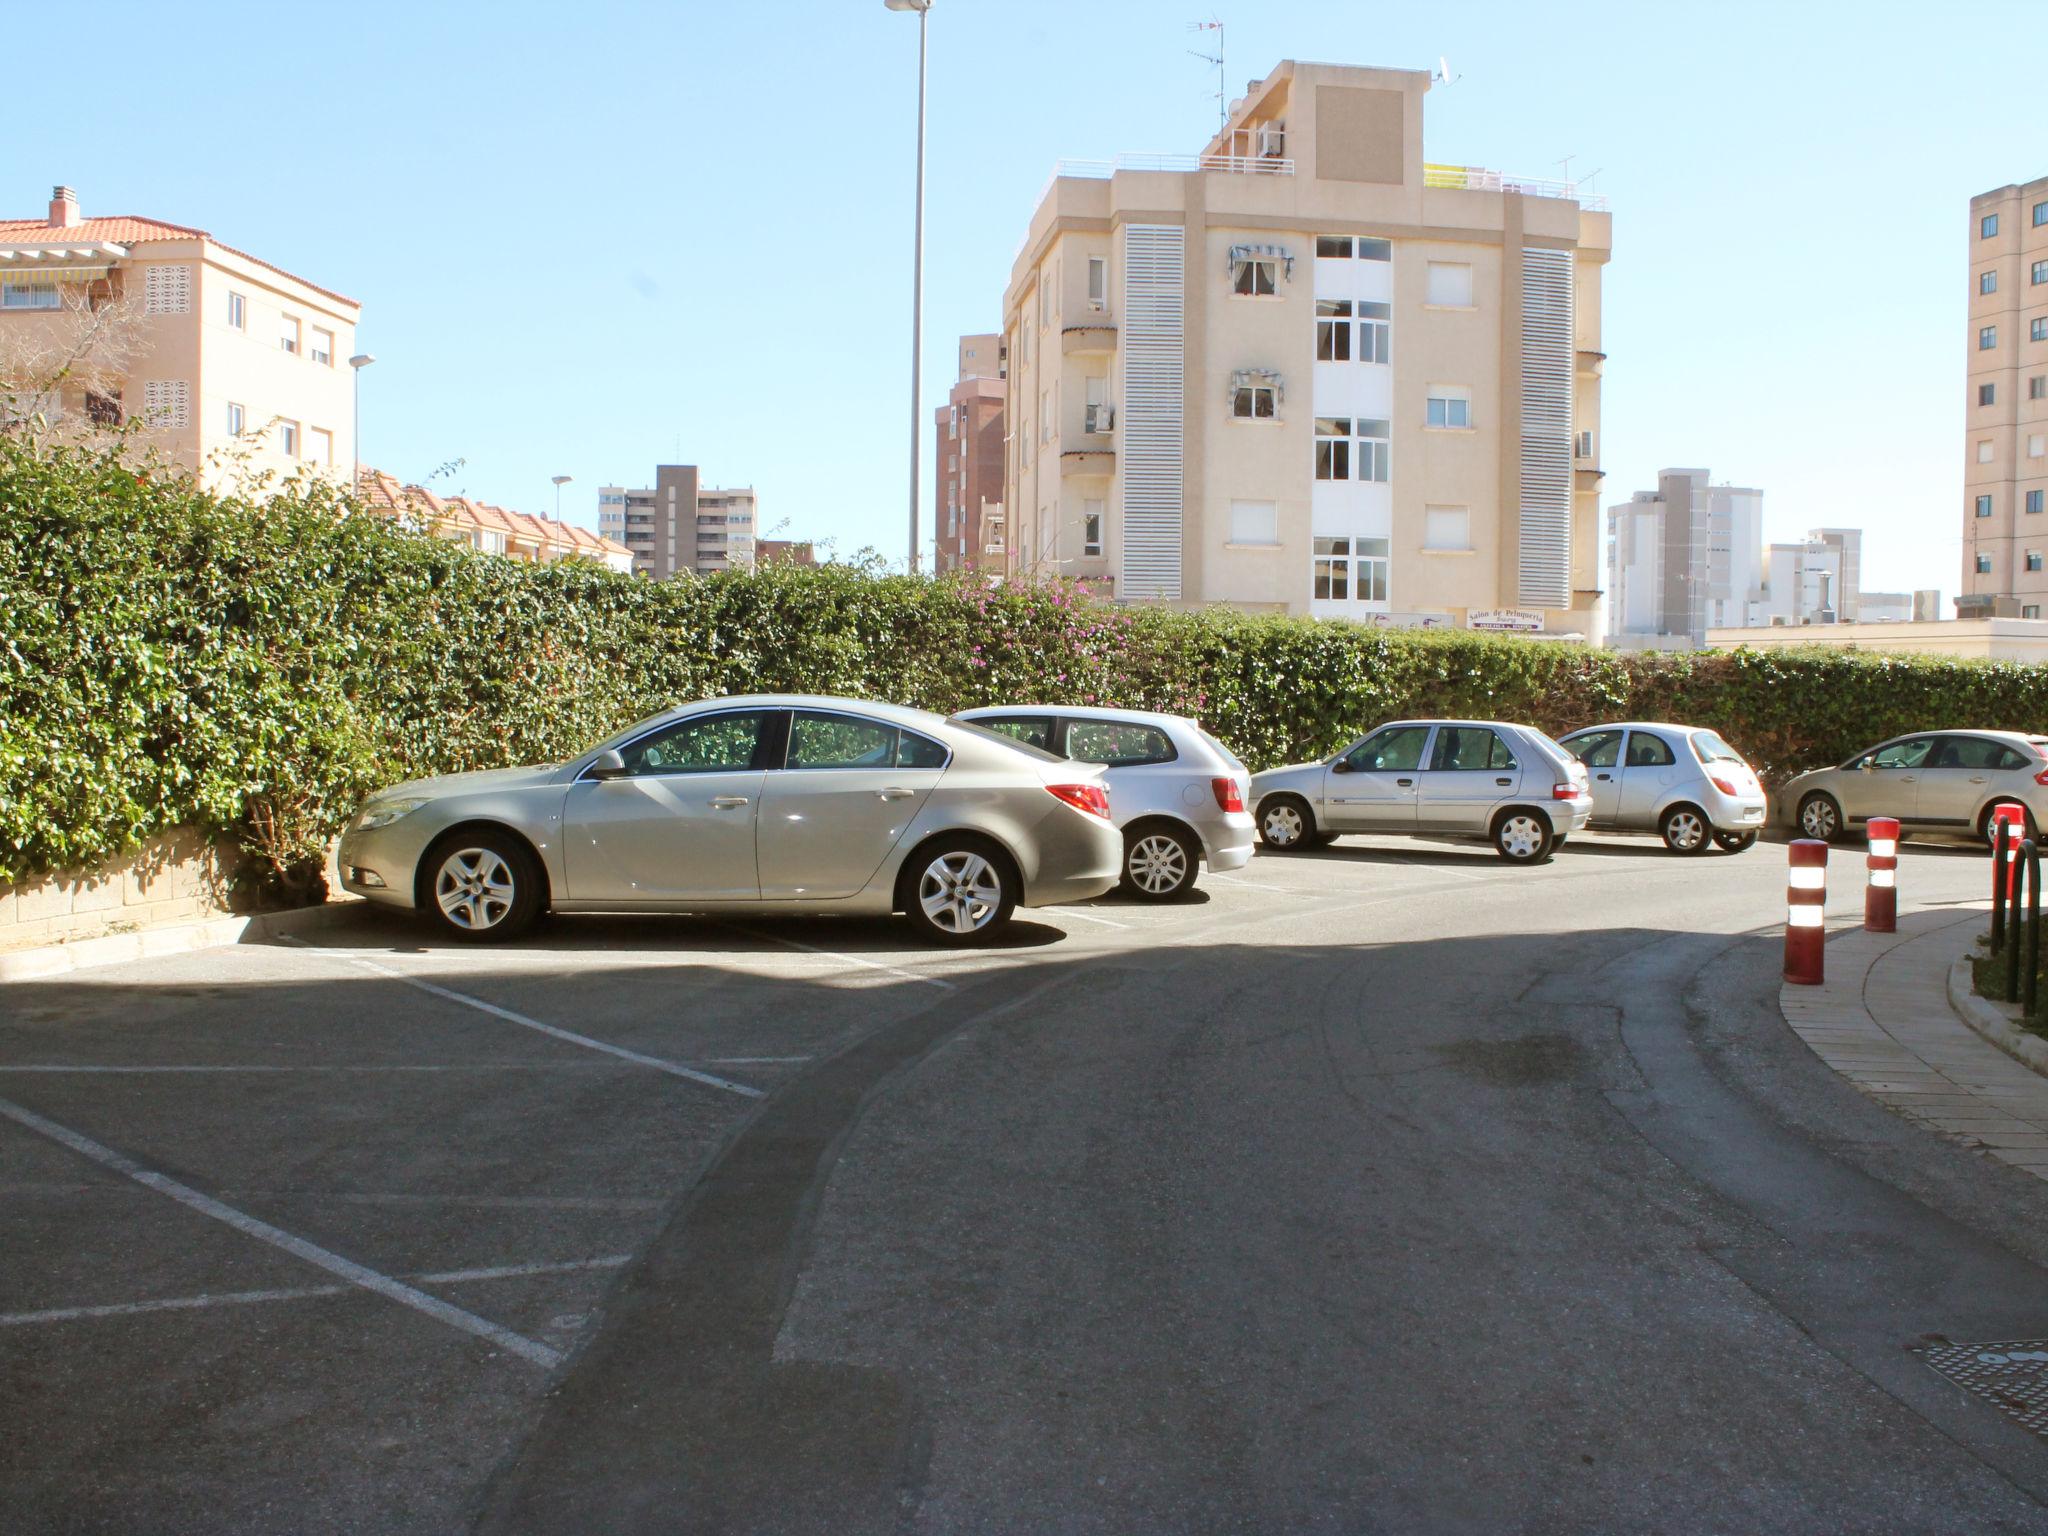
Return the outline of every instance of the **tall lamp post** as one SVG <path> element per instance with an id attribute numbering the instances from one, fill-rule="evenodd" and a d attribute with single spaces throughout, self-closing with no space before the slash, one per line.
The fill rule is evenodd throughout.
<path id="1" fill-rule="evenodd" d="M 352 442 L 354 450 L 353 474 L 351 488 L 351 495 L 360 495 L 360 379 L 362 370 L 376 361 L 374 354 L 360 353 L 349 357 L 348 362 L 352 370 L 353 404 Z"/>
<path id="2" fill-rule="evenodd" d="M 926 123 L 926 31 L 932 0 L 883 0 L 891 11 L 914 12 L 919 16 L 919 64 L 915 228 L 914 240 L 909 523 L 909 573 L 918 574 L 921 562 L 919 529 L 920 511 L 921 359 L 922 281 Z"/>
<path id="3" fill-rule="evenodd" d="M 550 478 L 555 488 L 555 520 L 560 523 L 561 517 L 561 487 L 565 484 L 571 482 L 574 477 L 564 474 L 558 474 Z"/>

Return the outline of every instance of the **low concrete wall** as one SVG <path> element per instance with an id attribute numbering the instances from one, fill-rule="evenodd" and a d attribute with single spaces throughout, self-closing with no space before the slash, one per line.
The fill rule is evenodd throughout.
<path id="1" fill-rule="evenodd" d="M 237 848 L 215 846 L 194 830 L 182 829 L 149 839 L 133 853 L 92 871 L 64 871 L 17 885 L 0 884 L 0 951 L 84 940 L 166 924 L 196 922 L 229 914 L 229 885 L 241 859 Z"/>

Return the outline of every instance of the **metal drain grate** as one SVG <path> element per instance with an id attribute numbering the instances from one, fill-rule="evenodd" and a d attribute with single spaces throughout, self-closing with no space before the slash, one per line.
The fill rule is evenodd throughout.
<path id="1" fill-rule="evenodd" d="M 1991 1402 L 2024 1427 L 2048 1438 L 2048 1338 L 2002 1342 L 1946 1345 L 1925 1349 L 1924 1356 L 1930 1366 L 1962 1387 Z"/>

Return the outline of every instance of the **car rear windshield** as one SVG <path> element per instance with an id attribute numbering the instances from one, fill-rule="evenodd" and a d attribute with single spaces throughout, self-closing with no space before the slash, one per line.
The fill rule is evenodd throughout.
<path id="1" fill-rule="evenodd" d="M 1744 764 L 1744 759 L 1718 734 L 1709 730 L 1701 730 L 1693 733 L 1690 738 L 1693 751 L 1702 763 L 1729 762 Z"/>
<path id="2" fill-rule="evenodd" d="M 998 731 L 991 730 L 973 721 L 952 717 L 948 723 L 952 726 L 1041 762 L 1061 762 L 1066 760 L 1055 754 Z"/>
<path id="3" fill-rule="evenodd" d="M 1198 733 L 1204 741 L 1220 755 L 1231 767 L 1240 772 L 1248 771 L 1240 758 L 1215 736 L 1204 730 L 1198 729 Z"/>

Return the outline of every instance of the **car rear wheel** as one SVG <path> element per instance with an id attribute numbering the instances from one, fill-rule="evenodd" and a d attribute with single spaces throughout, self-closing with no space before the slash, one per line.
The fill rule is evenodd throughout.
<path id="1" fill-rule="evenodd" d="M 1673 852 L 1685 855 L 1694 855 L 1704 852 L 1712 840 L 1712 830 L 1703 813 L 1691 805 L 1677 805 L 1666 810 L 1659 823 L 1659 832 L 1667 847 Z"/>
<path id="2" fill-rule="evenodd" d="M 1807 795 L 1800 803 L 1795 817 L 1802 836 L 1830 843 L 1838 841 L 1842 835 L 1842 817 L 1839 805 L 1829 794 L 1818 792 Z"/>
<path id="3" fill-rule="evenodd" d="M 1498 853 L 1509 862 L 1519 864 L 1536 864 L 1548 858 L 1554 845 L 1554 836 L 1548 821 L 1536 813 L 1524 810 L 1506 812 L 1495 824 L 1492 839 Z"/>
<path id="4" fill-rule="evenodd" d="M 443 932 L 464 942 L 501 942 L 518 937 L 533 925 L 544 906 L 544 876 L 532 854 L 520 840 L 504 832 L 484 830 L 460 833 L 436 843 L 423 861 L 425 909 Z"/>
<path id="5" fill-rule="evenodd" d="M 1005 865 L 985 847 L 967 839 L 939 841 L 919 851 L 905 906 L 912 925 L 926 939 L 946 945 L 970 945 L 986 940 L 1009 921 L 1017 900 L 1016 882 Z"/>
<path id="6" fill-rule="evenodd" d="M 1182 830 L 1156 824 L 1126 833 L 1122 885 L 1125 891 L 1141 900 L 1157 902 L 1175 900 L 1194 887 L 1201 854 L 1197 841 Z"/>
<path id="7" fill-rule="evenodd" d="M 1980 821 L 1978 830 L 1979 836 L 1988 846 L 1992 840 L 1994 813 L 2004 805 L 2020 810 L 2024 838 L 2036 838 L 2037 834 L 2034 819 L 2024 806 L 2016 801 L 2005 801 L 1987 807 Z"/>
<path id="8" fill-rule="evenodd" d="M 1752 847 L 1758 840 L 1759 833 L 1753 829 L 1739 832 L 1716 832 L 1713 839 L 1716 845 L 1730 854 L 1740 853 Z"/>
<path id="9" fill-rule="evenodd" d="M 1264 846 L 1276 852 L 1296 852 L 1314 843 L 1318 837 L 1314 816 L 1305 800 L 1293 795 L 1275 795 L 1262 802 L 1259 813 L 1259 837 Z"/>

